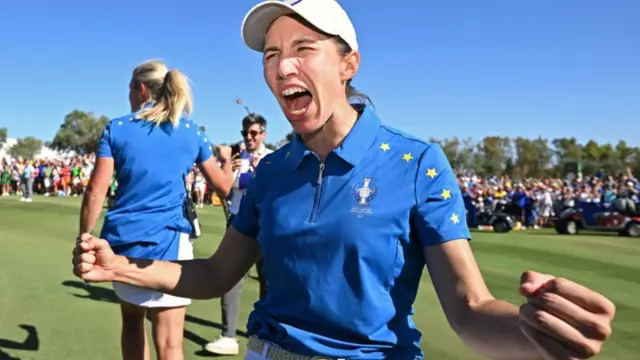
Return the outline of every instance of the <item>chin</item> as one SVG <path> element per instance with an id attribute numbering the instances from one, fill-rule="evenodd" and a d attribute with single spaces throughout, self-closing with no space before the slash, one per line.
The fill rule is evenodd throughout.
<path id="1" fill-rule="evenodd" d="M 293 130 L 298 134 L 302 135 L 302 136 L 314 133 L 318 128 L 317 124 L 315 121 L 309 120 L 301 120 L 291 121 L 292 120 L 289 121 Z"/>

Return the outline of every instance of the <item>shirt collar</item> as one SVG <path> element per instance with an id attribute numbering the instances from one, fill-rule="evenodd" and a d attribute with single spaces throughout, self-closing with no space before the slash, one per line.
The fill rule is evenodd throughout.
<path id="1" fill-rule="evenodd" d="M 381 122 L 370 106 L 353 104 L 354 108 L 360 112 L 360 116 L 351 130 L 340 145 L 332 152 L 336 155 L 354 167 L 363 159 L 374 140 L 381 125 Z M 312 153 L 306 147 L 298 133 L 291 142 L 289 149 L 285 156 L 286 160 L 292 169 L 296 169 L 307 155 Z"/>
<path id="2" fill-rule="evenodd" d="M 256 151 L 249 153 L 253 156 L 261 156 L 265 154 L 266 151 L 266 147 L 263 142 Z"/>

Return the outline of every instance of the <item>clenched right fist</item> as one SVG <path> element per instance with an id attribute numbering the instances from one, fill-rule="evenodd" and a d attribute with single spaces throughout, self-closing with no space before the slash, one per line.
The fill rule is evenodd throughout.
<path id="1" fill-rule="evenodd" d="M 86 233 L 80 236 L 73 251 L 73 273 L 78 277 L 89 282 L 103 282 L 112 281 L 115 275 L 114 270 L 115 261 L 117 257 L 112 250 L 109 245 L 105 240 L 94 237 Z"/>

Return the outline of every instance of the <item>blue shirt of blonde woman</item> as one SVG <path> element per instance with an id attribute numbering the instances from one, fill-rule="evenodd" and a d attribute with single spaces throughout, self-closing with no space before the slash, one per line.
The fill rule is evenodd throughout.
<path id="1" fill-rule="evenodd" d="M 114 205 L 106 214 L 101 236 L 108 241 L 116 253 L 133 257 L 162 260 L 176 260 L 178 255 L 180 233 L 191 233 L 191 225 L 185 216 L 184 201 L 186 194 L 184 178 L 194 163 L 204 162 L 213 155 L 212 149 L 207 137 L 193 121 L 181 119 L 177 127 L 169 121 L 156 126 L 153 122 L 135 119 L 135 113 L 112 120 L 105 128 L 100 139 L 97 157 L 113 158 L 118 187 Z"/>
<path id="2" fill-rule="evenodd" d="M 441 147 L 421 141 L 383 125 L 370 107 L 356 107 L 362 114 L 342 144 L 328 155 L 324 164 L 297 138 L 261 161 L 248 187 L 233 225 L 239 232 L 258 240 L 264 261 L 263 269 L 269 290 L 266 297 L 258 302 L 248 321 L 248 329 L 251 334 L 297 354 L 352 359 L 419 359 L 424 357 L 419 345 L 421 336 L 412 319 L 414 303 L 425 264 L 422 247 L 435 246 L 454 239 L 471 239 L 465 219 L 465 206 L 455 175 Z"/>

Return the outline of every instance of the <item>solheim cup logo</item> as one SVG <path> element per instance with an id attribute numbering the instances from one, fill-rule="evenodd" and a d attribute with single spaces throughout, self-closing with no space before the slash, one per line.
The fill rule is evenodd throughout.
<path id="1" fill-rule="evenodd" d="M 359 206 L 368 206 L 368 203 L 375 198 L 377 191 L 377 187 L 371 185 L 371 178 L 364 178 L 362 187 L 358 187 L 356 186 L 353 192 L 355 198 Z"/>

